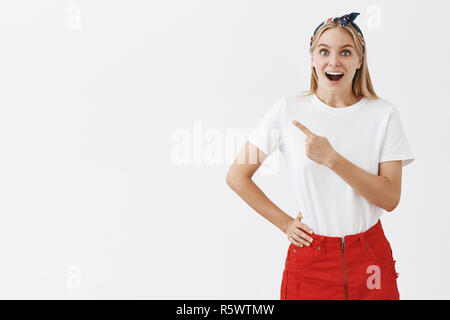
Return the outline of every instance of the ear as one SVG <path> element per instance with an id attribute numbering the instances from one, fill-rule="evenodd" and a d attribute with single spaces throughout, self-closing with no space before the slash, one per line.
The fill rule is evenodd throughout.
<path id="1" fill-rule="evenodd" d="M 360 69 L 362 65 L 362 58 L 359 58 L 359 64 L 357 69 Z"/>

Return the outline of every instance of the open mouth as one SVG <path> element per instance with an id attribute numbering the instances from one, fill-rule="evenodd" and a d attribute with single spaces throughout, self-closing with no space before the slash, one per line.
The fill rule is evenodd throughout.
<path id="1" fill-rule="evenodd" d="M 330 81 L 338 81 L 342 78 L 344 74 L 342 73 L 327 72 L 325 73 L 327 77 Z"/>

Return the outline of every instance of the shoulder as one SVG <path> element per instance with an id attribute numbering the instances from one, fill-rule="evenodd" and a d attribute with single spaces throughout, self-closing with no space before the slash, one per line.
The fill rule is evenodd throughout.
<path id="1" fill-rule="evenodd" d="M 388 116 L 393 112 L 397 112 L 397 107 L 390 101 L 384 98 L 380 97 L 375 99 L 369 98 L 367 99 L 369 105 L 381 113 L 387 116 Z"/>
<path id="2" fill-rule="evenodd" d="M 286 112 L 290 112 L 296 110 L 300 110 L 311 103 L 311 98 L 308 94 L 308 96 L 303 95 L 299 92 L 296 92 L 287 94 L 283 97 L 284 111 Z"/>
<path id="3" fill-rule="evenodd" d="M 307 103 L 311 101 L 310 95 L 305 95 L 299 92 L 294 92 L 296 93 L 291 93 L 286 95 L 284 98 L 285 100 L 287 105 L 295 105 L 305 103 Z"/>

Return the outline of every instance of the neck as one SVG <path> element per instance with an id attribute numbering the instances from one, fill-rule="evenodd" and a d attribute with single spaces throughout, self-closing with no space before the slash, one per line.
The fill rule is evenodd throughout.
<path id="1" fill-rule="evenodd" d="M 340 108 L 346 107 L 354 104 L 361 100 L 361 97 L 356 97 L 351 90 L 344 92 L 330 92 L 326 90 L 321 90 L 320 87 L 316 91 L 316 96 L 323 102 L 331 107 Z"/>

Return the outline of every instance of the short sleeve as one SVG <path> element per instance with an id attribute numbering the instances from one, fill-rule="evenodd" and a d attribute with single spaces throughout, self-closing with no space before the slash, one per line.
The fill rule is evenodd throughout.
<path id="1" fill-rule="evenodd" d="M 382 162 L 398 160 L 402 160 L 402 166 L 406 166 L 415 160 L 415 156 L 409 144 L 400 118 L 400 115 L 395 105 L 391 110 L 385 132 L 383 141 L 380 152 L 379 162 Z"/>
<path id="2" fill-rule="evenodd" d="M 275 102 L 272 106 L 260 120 L 255 129 L 252 130 L 248 137 L 248 141 L 260 149 L 266 154 L 269 155 L 275 151 L 279 148 L 282 148 L 281 143 L 281 128 L 282 120 L 284 116 L 285 104 L 285 97 Z"/>

